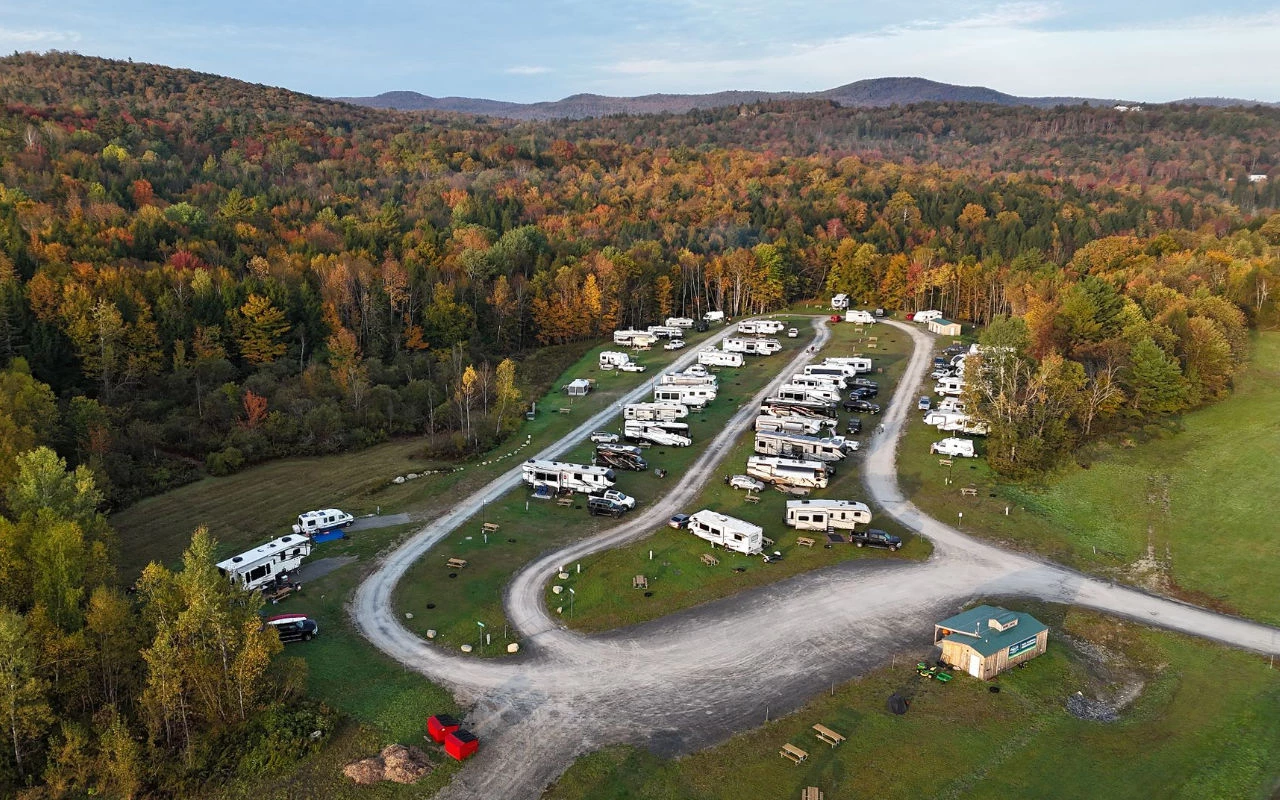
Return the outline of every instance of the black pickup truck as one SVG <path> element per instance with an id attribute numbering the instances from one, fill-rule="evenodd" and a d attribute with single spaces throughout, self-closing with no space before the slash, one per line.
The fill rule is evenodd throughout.
<path id="1" fill-rule="evenodd" d="M 850 537 L 852 542 L 858 547 L 868 546 L 896 550 L 900 549 L 903 543 L 900 537 L 879 529 L 869 529 L 862 531 L 852 531 Z"/>

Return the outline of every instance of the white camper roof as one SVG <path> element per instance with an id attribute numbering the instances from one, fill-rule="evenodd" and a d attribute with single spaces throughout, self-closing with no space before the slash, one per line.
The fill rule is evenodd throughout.
<path id="1" fill-rule="evenodd" d="M 763 535 L 763 528 L 750 522 L 709 510 L 705 509 L 690 515 L 690 522 L 695 521 L 704 525 L 717 527 L 723 530 L 740 532 L 746 534 L 758 533 Z"/>
<path id="2" fill-rule="evenodd" d="M 235 572 L 271 559 L 278 554 L 293 547 L 301 546 L 309 542 L 308 537 L 298 534 L 292 534 L 278 538 L 260 546 L 218 563 L 216 567 L 224 572 Z"/>
<path id="3" fill-rule="evenodd" d="M 590 474 L 604 474 L 612 471 L 608 467 L 535 459 L 531 459 L 525 462 L 525 466 L 551 472 L 569 471 Z"/>
<path id="4" fill-rule="evenodd" d="M 864 503 L 855 501 L 832 499 L 804 499 L 800 500 L 788 500 L 786 504 L 787 510 L 804 508 L 817 509 L 845 509 L 869 512 L 869 507 Z"/>

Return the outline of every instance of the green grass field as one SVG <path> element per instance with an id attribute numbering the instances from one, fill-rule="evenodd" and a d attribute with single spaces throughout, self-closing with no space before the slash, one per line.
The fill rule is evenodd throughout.
<path id="1" fill-rule="evenodd" d="M 963 530 L 1038 552 L 1079 568 L 1138 583 L 1194 601 L 1275 624 L 1280 622 L 1280 602 L 1273 581 L 1259 579 L 1259 565 L 1280 562 L 1280 526 L 1275 525 L 1272 499 L 1280 495 L 1280 473 L 1274 462 L 1280 451 L 1280 332 L 1257 334 L 1250 363 L 1237 379 L 1234 394 L 1220 403 L 1129 435 L 1137 444 L 1100 443 L 1079 456 L 1088 467 L 1071 466 L 1042 486 L 1013 485 L 1000 481 L 982 464 L 955 459 L 952 486 L 943 485 L 946 471 L 928 451 L 928 444 L 943 435 L 915 420 L 900 445 L 900 473 L 904 489 L 923 508 L 944 521 L 955 522 L 957 512 L 964 511 Z M 973 483 L 979 488 L 978 497 L 960 497 L 958 487 Z"/>
<path id="2" fill-rule="evenodd" d="M 685 531 L 661 527 L 650 536 L 625 547 L 603 552 L 583 561 L 581 574 L 571 568 L 569 580 L 549 585 L 546 599 L 549 609 L 561 608 L 567 625 L 585 631 L 602 631 L 657 618 L 717 598 L 854 558 L 926 558 L 930 549 L 928 543 L 907 533 L 885 516 L 872 524 L 903 536 L 907 546 L 897 554 L 846 545 L 821 546 L 826 538 L 821 532 L 795 531 L 784 524 L 786 496 L 770 489 L 762 493 L 757 504 L 746 503 L 743 493 L 716 479 L 711 480 L 686 511 L 710 508 L 761 525 L 775 544 L 768 549 L 783 552 L 782 562 L 766 564 L 760 559 L 715 548 Z M 884 406 L 892 395 L 909 355 L 910 340 L 903 334 L 880 332 L 875 365 L 883 371 L 875 376 L 882 387 L 877 402 Z M 841 461 L 829 486 L 815 495 L 831 498 L 864 499 L 858 475 L 858 454 Z M 751 430 L 740 437 L 716 477 L 742 472 L 755 443 Z M 837 325 L 823 355 L 847 355 L 860 349 L 855 325 Z M 645 575 L 649 584 L 647 592 L 632 588 L 635 575 Z M 572 605 L 565 594 L 555 595 L 552 585 L 574 588 Z M 813 548 L 796 545 L 798 535 L 819 540 Z M 877 417 L 864 415 L 864 435 L 877 424 Z M 710 552 L 720 561 L 711 567 L 700 560 Z"/>
<path id="3" fill-rule="evenodd" d="M 138 503 L 111 516 L 111 523 L 119 534 L 121 574 L 133 576 L 152 560 L 175 563 L 196 527 L 206 525 L 222 545 L 223 553 L 232 554 L 287 532 L 298 513 L 315 508 L 337 507 L 354 514 L 412 512 L 426 516 L 431 510 L 446 507 L 451 496 L 472 491 L 512 465 L 514 458 L 483 464 L 520 446 L 530 437 L 529 444 L 519 455 L 547 446 L 594 413 L 712 334 L 691 334 L 685 351 L 654 350 L 636 354 L 635 360 L 651 367 L 648 373 L 601 372 L 598 368 L 598 353 L 615 347 L 607 342 L 575 357 L 572 350 L 559 350 L 562 359 L 572 358 L 538 401 L 539 415 L 519 428 L 491 452 L 461 465 L 419 458 L 426 441 L 419 436 L 381 444 L 356 452 L 326 457 L 287 459 L 265 463 L 226 477 L 210 477 Z M 597 390 L 583 398 L 567 398 L 559 388 L 575 377 L 597 378 Z M 389 483 L 395 476 L 460 465 L 461 471 L 432 475 L 400 485 Z M 538 374 L 554 368 L 540 362 Z M 573 409 L 567 414 L 557 413 L 560 407 Z"/>
<path id="4" fill-rule="evenodd" d="M 396 609 L 414 614 L 407 626 L 423 635 L 429 630 L 437 631 L 436 641 L 445 646 L 479 645 L 482 629 L 476 624 L 483 621 L 492 640 L 481 653 L 488 656 L 505 654 L 507 643 L 516 640 L 516 634 L 507 627 L 501 594 L 515 571 L 540 554 L 597 533 L 616 523 L 611 518 L 589 516 L 581 497 L 570 507 L 562 507 L 548 501 L 531 500 L 528 490 L 522 486 L 490 501 L 476 517 L 446 538 L 411 569 L 395 591 Z M 811 340 L 807 337 L 794 339 L 781 338 L 785 350 L 769 358 L 749 358 L 741 369 L 721 370 L 717 400 L 682 421 L 689 423 L 694 445 L 686 448 L 652 447 L 645 451 L 652 468 L 643 472 L 618 471 L 616 488 L 637 498 L 639 508 L 662 493 L 670 479 L 657 478 L 653 467 L 662 467 L 677 475 L 686 470 L 744 401 L 775 376 L 779 365 Z M 584 441 L 566 454 L 563 460 L 589 464 L 594 446 Z M 445 564 L 450 557 L 467 559 L 467 568 L 450 571 Z M 482 530 L 482 522 L 498 523 L 500 530 L 486 537 Z M 621 431 L 620 415 L 606 429 Z"/>
<path id="5" fill-rule="evenodd" d="M 946 685 L 916 677 L 911 661 L 882 669 L 820 696 L 793 714 L 736 737 L 722 745 L 677 760 L 664 760 L 630 747 L 612 747 L 582 758 L 543 797 L 548 800 L 622 800 L 626 798 L 796 798 L 805 786 L 818 786 L 828 798 L 1084 798 L 1267 798 L 1276 790 L 1280 764 L 1280 677 L 1263 658 L 1061 607 L 1028 608 L 1051 627 L 1049 651 L 1026 666 L 998 677 L 999 695 L 988 692 L 988 685 L 961 674 Z M 1086 722 L 1069 714 L 1064 706 L 1067 696 L 1079 690 L 1091 697 L 1115 687 L 1106 676 L 1111 669 L 1130 673 L 1145 684 L 1136 702 L 1113 723 Z M 1062 637 L 1064 631 L 1074 640 L 1105 647 L 1114 658 L 1103 668 Z M 821 722 L 849 739 L 834 750 L 816 739 L 810 726 Z M 886 711 L 886 698 L 895 691 L 911 695 L 910 712 L 897 717 Z M 808 760 L 797 766 L 778 755 L 781 745 L 788 742 L 808 752 Z"/>

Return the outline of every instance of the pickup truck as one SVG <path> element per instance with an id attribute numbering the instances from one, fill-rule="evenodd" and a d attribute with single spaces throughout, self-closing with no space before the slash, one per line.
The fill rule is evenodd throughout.
<path id="1" fill-rule="evenodd" d="M 864 531 L 851 531 L 851 541 L 858 547 L 868 546 L 882 548 L 896 551 L 902 547 L 902 541 L 900 537 L 879 529 L 869 529 Z"/>

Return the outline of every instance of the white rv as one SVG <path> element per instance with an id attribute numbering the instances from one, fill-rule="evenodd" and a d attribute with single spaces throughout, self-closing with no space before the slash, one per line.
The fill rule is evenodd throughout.
<path id="1" fill-rule="evenodd" d="M 756 320 L 747 320 L 738 324 L 736 328 L 736 333 L 744 335 L 754 335 L 759 333 Z"/>
<path id="2" fill-rule="evenodd" d="M 602 491 L 611 487 L 615 482 L 615 474 L 611 469 L 595 466 L 535 459 L 530 459 L 522 465 L 522 477 L 525 483 L 534 487 L 545 486 L 557 490 L 566 490 L 589 494 Z"/>
<path id="3" fill-rule="evenodd" d="M 782 321 L 767 319 L 766 320 L 756 320 L 756 330 L 758 334 L 766 335 L 779 333 L 784 330 L 786 326 Z"/>
<path id="4" fill-rule="evenodd" d="M 612 370 L 630 361 L 630 356 L 626 353 L 615 351 L 602 351 L 599 355 L 599 368 L 603 370 Z"/>
<path id="5" fill-rule="evenodd" d="M 848 308 L 849 304 L 849 298 L 847 294 L 842 293 L 832 296 L 830 304 L 831 310 L 844 310 Z"/>
<path id="6" fill-rule="evenodd" d="M 625 420 L 674 420 L 687 417 L 689 412 L 688 407 L 682 404 L 664 403 L 637 403 L 625 405 L 623 409 Z"/>
<path id="7" fill-rule="evenodd" d="M 655 343 L 659 337 L 647 331 L 627 330 L 616 330 L 613 334 L 613 340 L 615 344 L 633 347 L 646 347 Z"/>
<path id="8" fill-rule="evenodd" d="M 805 400 L 817 402 L 828 402 L 835 403 L 841 401 L 841 393 L 833 387 L 820 387 L 789 383 L 780 386 L 775 395 L 783 399 Z"/>
<path id="9" fill-rule="evenodd" d="M 955 412 L 934 412 L 925 416 L 924 420 L 925 424 L 932 425 L 943 431 L 951 431 L 963 433 L 969 435 L 976 435 L 985 436 L 989 434 L 990 426 L 988 422 L 974 419 L 971 415 Z"/>
<path id="10" fill-rule="evenodd" d="M 844 376 L 812 375 L 798 373 L 789 378 L 788 383 L 803 386 L 828 389 L 841 390 L 846 388 L 847 384 Z"/>
<path id="11" fill-rule="evenodd" d="M 845 365 L 853 367 L 857 374 L 863 374 L 870 373 L 873 367 L 871 358 L 866 357 L 827 357 L 821 364 L 826 365 L 836 364 L 841 365 Z"/>
<path id="12" fill-rule="evenodd" d="M 285 535 L 251 550 L 218 563 L 216 567 L 225 578 L 247 590 L 256 589 L 276 581 L 278 575 L 295 571 L 310 553 L 312 544 L 308 537 L 301 535 Z"/>
<path id="13" fill-rule="evenodd" d="M 849 310 L 846 314 L 845 321 L 861 324 L 875 324 L 877 321 L 872 312 L 864 310 Z"/>
<path id="14" fill-rule="evenodd" d="M 963 391 L 964 379 L 958 376 L 940 378 L 934 388 L 934 392 L 941 396 L 959 397 Z"/>
<path id="15" fill-rule="evenodd" d="M 696 375 L 683 372 L 676 373 L 663 373 L 658 380 L 658 384 L 664 386 L 705 386 L 716 387 L 718 380 L 715 375 Z"/>
<path id="16" fill-rule="evenodd" d="M 858 374 L 856 368 L 850 365 L 838 363 L 811 364 L 805 365 L 802 369 L 802 373 L 807 375 L 828 376 L 838 376 L 846 379 L 855 377 Z"/>
<path id="17" fill-rule="evenodd" d="M 292 525 L 292 529 L 295 534 L 311 535 L 328 531 L 341 527 L 349 527 L 355 519 L 352 515 L 337 509 L 323 509 L 321 510 L 304 512 L 298 516 L 297 522 Z"/>
<path id="18" fill-rule="evenodd" d="M 636 420 L 626 420 L 624 424 L 624 437 L 632 441 L 645 441 L 659 445 L 681 447 L 688 446 L 692 443 L 690 438 L 686 435 L 666 430 L 659 426 Z"/>
<path id="19" fill-rule="evenodd" d="M 683 329 L 675 326 L 662 326 L 654 325 L 647 328 L 647 332 L 652 334 L 660 338 L 679 338 L 683 337 Z"/>
<path id="20" fill-rule="evenodd" d="M 831 420 L 825 424 L 832 427 L 835 425 L 834 419 L 837 414 L 832 403 L 822 402 L 788 400 L 775 396 L 766 399 L 762 404 L 762 411 L 775 416 L 800 416 L 814 418 L 824 418 Z"/>
<path id="21" fill-rule="evenodd" d="M 951 412 L 964 414 L 965 410 L 964 403 L 955 397 L 945 397 L 938 405 L 936 410 L 940 412 Z"/>
<path id="22" fill-rule="evenodd" d="M 763 528 L 749 522 L 708 510 L 703 510 L 690 515 L 687 527 L 690 532 L 702 539 L 731 551 L 752 555 L 761 554 L 763 546 Z"/>
<path id="23" fill-rule="evenodd" d="M 703 314 L 703 320 L 709 323 L 716 322 L 723 322 L 725 318 L 725 315 L 723 311 L 716 310 L 712 311 L 708 311 Z"/>
<path id="24" fill-rule="evenodd" d="M 868 525 L 872 518 L 869 507 L 861 502 L 842 500 L 821 499 L 807 500 L 786 501 L 786 525 L 802 530 L 855 529 L 857 524 Z"/>
<path id="25" fill-rule="evenodd" d="M 825 488 L 828 484 L 828 471 L 826 465 L 821 462 L 808 460 L 801 460 L 770 456 L 750 456 L 747 462 L 746 474 L 771 484 L 803 488 Z"/>
<path id="26" fill-rule="evenodd" d="M 708 366 L 733 367 L 741 367 L 744 362 L 742 354 L 737 352 L 726 352 L 710 348 L 699 351 L 697 363 Z"/>
<path id="27" fill-rule="evenodd" d="M 806 435 L 816 434 L 822 431 L 823 427 L 822 420 L 814 418 L 794 416 L 776 416 L 768 414 L 760 414 L 755 421 L 754 426 L 756 432 L 783 433 L 788 433 Z"/>
<path id="28" fill-rule="evenodd" d="M 678 317 L 669 317 L 664 321 L 665 326 L 675 328 L 686 329 L 694 327 L 694 320 L 690 318 Z"/>
<path id="29" fill-rule="evenodd" d="M 705 385 L 661 385 L 654 388 L 653 393 L 654 402 L 662 402 L 679 404 L 698 409 L 702 408 L 716 399 L 717 394 L 715 386 Z"/>
<path id="30" fill-rule="evenodd" d="M 923 310 L 915 312 L 911 317 L 911 321 L 918 323 L 927 323 L 943 318 L 942 312 L 937 310 Z"/>
<path id="31" fill-rule="evenodd" d="M 844 459 L 846 455 L 843 443 L 799 434 L 759 432 L 755 433 L 755 452 L 762 455 L 784 456 L 794 458 L 820 461 L 828 463 L 837 462 Z"/>
<path id="32" fill-rule="evenodd" d="M 722 345 L 725 352 L 742 353 L 753 355 L 770 355 L 781 350 L 781 343 L 775 339 L 754 339 L 731 337 L 723 340 Z"/>

